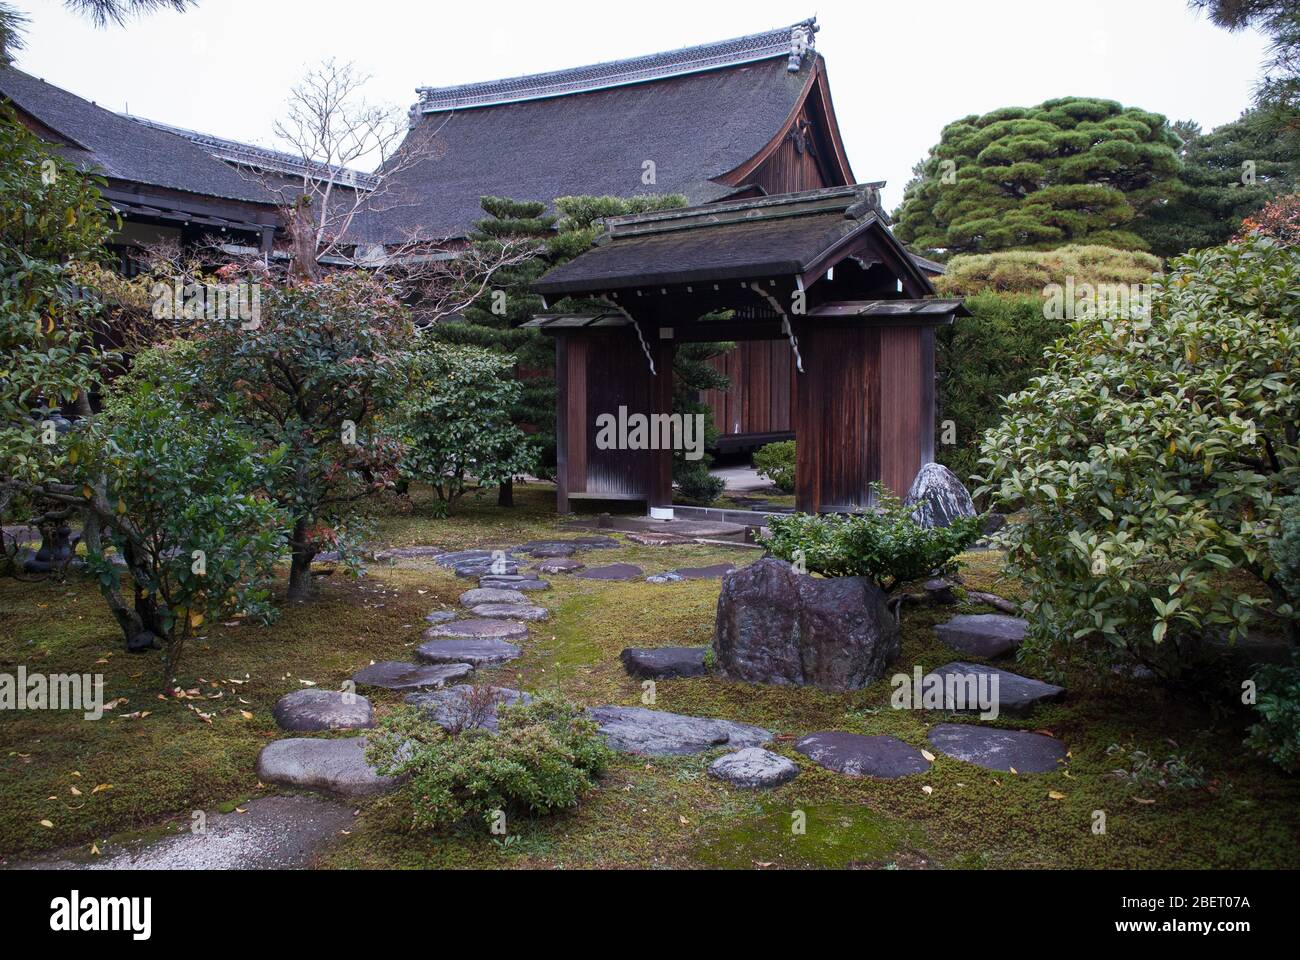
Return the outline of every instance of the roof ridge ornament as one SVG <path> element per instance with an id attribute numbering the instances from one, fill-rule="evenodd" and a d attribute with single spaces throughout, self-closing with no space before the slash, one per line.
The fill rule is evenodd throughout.
<path id="1" fill-rule="evenodd" d="M 815 16 L 790 27 L 790 48 L 788 66 L 788 72 L 797 73 L 801 68 L 804 57 L 814 47 L 815 35 L 820 29 Z"/>

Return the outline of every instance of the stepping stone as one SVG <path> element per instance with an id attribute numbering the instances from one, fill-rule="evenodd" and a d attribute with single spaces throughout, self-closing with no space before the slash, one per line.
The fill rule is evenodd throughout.
<path id="1" fill-rule="evenodd" d="M 485 589 L 504 589 L 528 592 L 537 591 L 542 591 L 550 589 L 550 583 L 544 580 L 516 576 L 511 578 L 484 576 L 479 579 L 479 587 Z"/>
<path id="2" fill-rule="evenodd" d="M 490 562 L 493 555 L 492 551 L 484 549 L 472 549 L 445 553 L 437 556 L 436 561 L 439 565 L 450 568 L 465 564 L 472 561 L 483 561 Z"/>
<path id="3" fill-rule="evenodd" d="M 642 569 L 632 564 L 622 563 L 616 563 L 604 566 L 590 567 L 575 574 L 579 578 L 596 580 L 617 581 L 633 580 L 643 575 Z"/>
<path id="4" fill-rule="evenodd" d="M 759 746 L 772 740 L 772 732 L 759 727 L 720 719 L 692 717 L 638 707 L 603 706 L 588 709 L 587 713 L 596 723 L 611 749 L 623 752 L 652 755 L 679 755 L 692 754 L 722 746 L 742 747 Z"/>
<path id="5" fill-rule="evenodd" d="M 799 768 L 793 761 L 760 747 L 748 747 L 719 758 L 708 767 L 708 774 L 742 788 L 758 789 L 775 787 L 794 779 L 799 774 Z"/>
<path id="6" fill-rule="evenodd" d="M 845 775 L 858 777 L 867 776 L 889 779 L 928 772 L 930 764 L 917 749 L 891 736 L 869 736 L 837 731 L 822 731 L 805 736 L 794 744 L 794 749 L 808 757 L 820 766 Z"/>
<path id="7" fill-rule="evenodd" d="M 993 692 L 991 677 L 997 677 L 996 705 L 1001 714 L 1027 715 L 1037 704 L 1059 700 L 1067 693 L 1064 688 L 993 667 L 955 660 L 936 669 L 930 673 L 944 678 L 951 676 L 961 679 L 951 687 L 945 679 L 943 695 L 944 709 L 979 713 L 978 696 L 971 696 L 982 690 L 991 696 Z M 972 689 L 968 678 L 973 678 L 976 686 Z M 953 696 L 959 690 L 963 691 L 961 696 Z"/>
<path id="8" fill-rule="evenodd" d="M 528 635 L 526 624 L 516 621 L 482 618 L 462 620 L 433 626 L 425 630 L 423 636 L 424 640 L 433 640 L 441 638 L 458 639 L 491 639 L 506 640 L 525 639 Z"/>
<path id="9" fill-rule="evenodd" d="M 687 580 L 710 579 L 718 579 L 736 568 L 731 564 L 718 564 L 705 567 L 686 567 L 647 577 L 647 582 L 656 583 L 666 583 Z"/>
<path id="10" fill-rule="evenodd" d="M 467 663 L 422 664 L 394 661 L 384 661 L 367 666 L 353 675 L 352 679 L 359 686 L 369 686 L 398 691 L 442 688 L 449 682 L 463 679 L 473 672 L 473 666 Z"/>
<path id="11" fill-rule="evenodd" d="M 353 737 L 343 739 L 289 738 L 271 742 L 260 752 L 256 766 L 256 774 L 261 781 L 306 789 L 322 790 L 349 796 L 363 796 L 387 792 L 399 786 L 399 778 L 380 775 L 365 759 L 366 737 Z"/>
<path id="12" fill-rule="evenodd" d="M 494 568 L 491 559 L 480 562 L 472 562 L 455 566 L 454 571 L 456 576 L 464 578 L 475 578 L 485 576 L 510 576 L 517 575 L 519 570 L 517 562 L 508 560 L 498 564 Z"/>
<path id="13" fill-rule="evenodd" d="M 548 559 L 534 565 L 531 569 L 537 572 L 549 574 L 564 573 L 570 573 L 584 568 L 585 564 L 580 561 L 572 559 Z"/>
<path id="14" fill-rule="evenodd" d="M 527 604 L 526 598 L 520 595 L 520 591 L 498 588 L 480 588 L 467 590 L 459 596 L 458 601 L 462 607 L 472 607 L 482 604 Z"/>
<path id="15" fill-rule="evenodd" d="M 386 549 L 375 553 L 375 559 L 381 561 L 400 559 L 416 559 L 428 557 L 433 557 L 437 562 L 441 562 L 441 558 L 448 556 L 445 547 L 431 546 L 412 546 Z"/>
<path id="16" fill-rule="evenodd" d="M 619 657 L 629 675 L 640 678 L 665 679 L 702 676 L 706 674 L 705 657 L 708 647 L 661 647 L 657 648 L 625 648 Z"/>
<path id="17" fill-rule="evenodd" d="M 939 724 L 929 732 L 928 739 L 937 750 L 948 756 L 992 770 L 1009 771 L 1013 768 L 1019 773 L 1051 772 L 1059 769 L 1068 752 L 1065 745 L 1054 738 L 1030 732 L 992 728 L 969 724 Z"/>
<path id="18" fill-rule="evenodd" d="M 425 615 L 424 619 L 431 623 L 444 623 L 455 619 L 457 615 L 454 611 L 436 610 Z"/>
<path id="19" fill-rule="evenodd" d="M 278 700 L 273 709 L 273 717 L 282 729 L 298 732 L 367 728 L 373 726 L 372 705 L 366 697 L 353 693 L 315 689 L 303 689 L 286 694 Z"/>
<path id="20" fill-rule="evenodd" d="M 529 604 L 509 603 L 487 603 L 472 607 L 470 611 L 477 617 L 493 619 L 516 619 L 521 621 L 536 622 L 547 620 L 549 616 L 548 610 L 543 607 Z"/>
<path id="21" fill-rule="evenodd" d="M 576 547 L 570 544 L 558 543 L 542 544 L 527 549 L 521 548 L 522 552 L 536 559 L 557 558 L 569 558 L 576 552 Z"/>
<path id="22" fill-rule="evenodd" d="M 504 640 L 495 638 L 433 639 L 416 648 L 417 657 L 426 662 L 438 664 L 465 663 L 477 668 L 507 662 L 523 655 L 521 648 Z"/>
<path id="23" fill-rule="evenodd" d="M 951 584 L 947 580 L 940 578 L 926 580 L 923 587 L 927 601 L 937 605 L 952 605 L 957 603 L 958 599 Z M 1020 637 L 1023 639 L 1023 630 Z M 971 652 L 966 649 L 962 652 Z M 945 623 L 944 627 L 949 626 Z"/>
<path id="24" fill-rule="evenodd" d="M 967 655 L 990 658 L 1002 656 L 1015 650 L 1024 639 L 1028 625 L 1024 619 L 1000 614 L 979 614 L 975 615 L 957 615 L 947 622 L 936 626 L 935 631 L 941 641 L 951 648 Z"/>
<path id="25" fill-rule="evenodd" d="M 491 688 L 495 696 L 494 701 L 481 707 L 478 717 L 471 716 L 469 703 L 471 686 L 459 685 L 448 689 L 429 693 L 410 694 L 405 699 L 405 703 L 423 709 L 432 720 L 447 730 L 458 731 L 470 726 L 496 732 L 498 728 L 498 707 L 503 704 L 512 704 L 521 700 L 526 704 L 532 701 L 530 694 L 504 687 Z"/>

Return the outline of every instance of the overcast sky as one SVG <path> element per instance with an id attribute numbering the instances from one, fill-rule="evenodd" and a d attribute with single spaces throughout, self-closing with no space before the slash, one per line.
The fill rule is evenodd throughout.
<path id="1" fill-rule="evenodd" d="M 54 0 L 8 0 L 32 19 L 17 66 L 109 108 L 246 142 L 275 146 L 271 128 L 291 86 L 311 64 L 330 56 L 353 61 L 372 76 L 369 98 L 406 110 L 418 85 L 440 86 L 550 70 L 687 46 L 784 26 L 816 13 L 822 29 L 815 44 L 825 56 L 842 134 L 857 180 L 887 179 L 886 207 L 896 206 L 913 164 L 935 143 L 945 122 L 1008 105 L 1032 105 L 1062 95 L 1098 96 L 1212 126 L 1233 120 L 1247 107 L 1267 42 L 1255 33 L 1227 34 L 1189 10 L 1184 0 L 845 0 L 750 0 L 740 3 L 606 0 L 594 2 L 480 0 L 466 4 L 413 0 L 204 0 L 190 12 L 150 14 L 123 27 L 96 29 Z"/>

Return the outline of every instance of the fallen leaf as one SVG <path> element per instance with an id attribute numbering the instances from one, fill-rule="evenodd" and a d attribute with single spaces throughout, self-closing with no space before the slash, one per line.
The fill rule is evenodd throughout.
<path id="1" fill-rule="evenodd" d="M 935 755 L 924 749 L 921 749 L 921 753 L 924 758 L 929 762 L 933 763 L 936 759 Z"/>
<path id="2" fill-rule="evenodd" d="M 49 819 L 44 819 L 38 822 L 44 827 L 52 829 L 54 825 Z"/>
<path id="3" fill-rule="evenodd" d="M 92 791 L 92 795 L 95 794 L 112 789 L 113 784 L 98 784 Z"/>
<path id="4" fill-rule="evenodd" d="M 73 796 L 81 796 L 83 792 L 73 785 L 71 788 L 70 786 L 70 791 Z"/>
<path id="5" fill-rule="evenodd" d="M 240 713 L 243 718 L 247 720 L 251 720 L 254 719 L 254 715 L 249 711 L 245 710 L 241 710 Z"/>
<path id="6" fill-rule="evenodd" d="M 1009 767 L 1009 772 L 1014 775 L 1018 775 L 1018 771 L 1013 767 Z"/>
<path id="7" fill-rule="evenodd" d="M 1056 800 L 1062 800 L 1066 798 L 1066 795 L 1058 791 L 1052 790 L 1054 791 L 1049 791 L 1048 795 L 1049 799 Z"/>
<path id="8" fill-rule="evenodd" d="M 920 789 L 927 795 L 931 795 L 933 792 L 933 787 L 930 785 L 925 785 Z"/>

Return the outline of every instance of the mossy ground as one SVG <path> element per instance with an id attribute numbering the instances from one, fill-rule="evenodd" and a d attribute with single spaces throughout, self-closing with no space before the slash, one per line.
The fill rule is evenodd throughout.
<path id="1" fill-rule="evenodd" d="M 466 823 L 446 836 L 411 832 L 401 794 L 364 802 L 355 828 L 324 856 L 332 867 L 909 867 L 1277 867 L 1294 865 L 1300 852 L 1300 784 L 1243 750 L 1241 718 L 1215 719 L 1200 701 L 1115 678 L 1101 684 L 1066 675 L 1072 696 L 1024 721 L 1002 718 L 998 725 L 1049 731 L 1071 747 L 1069 763 L 1056 774 L 1021 776 L 986 771 L 939 755 L 929 774 L 892 781 L 847 778 L 813 766 L 790 749 L 797 736 L 823 728 L 889 734 L 925 748 L 925 730 L 946 716 L 890 709 L 888 680 L 849 695 L 703 679 L 658 682 L 655 692 L 659 709 L 759 723 L 777 731 L 776 750 L 802 763 L 799 778 L 759 796 L 720 784 L 704 772 L 716 753 L 684 758 L 621 758 L 578 808 L 547 819 L 513 818 L 508 839 L 493 838 L 483 823 Z M 280 735 L 269 713 L 277 697 L 310 681 L 332 689 L 370 660 L 409 658 L 430 609 L 451 605 L 469 583 L 424 561 L 371 567 L 362 580 L 322 577 L 315 601 L 287 604 L 273 627 L 209 625 L 182 665 L 182 685 L 199 699 L 159 699 L 159 655 L 128 656 L 95 588 L 83 581 L 0 582 L 0 670 L 104 673 L 106 699 L 128 700 L 97 723 L 50 711 L 0 713 L 0 858 L 17 859 L 57 848 L 88 848 L 116 835 L 160 830 L 207 809 L 266 793 L 252 772 L 259 748 Z M 522 659 L 485 674 L 498 683 L 533 690 L 554 686 L 581 703 L 639 704 L 643 686 L 625 674 L 617 657 L 623 647 L 708 643 L 719 586 L 715 580 L 664 584 L 595 582 L 554 575 L 548 622 L 533 625 Z M 433 520 L 423 499 L 405 513 L 384 513 L 375 523 L 376 542 L 468 547 L 569 534 L 554 515 L 548 487 L 521 488 L 512 511 L 470 500 L 451 519 Z M 1185 755 L 1205 769 L 1206 787 L 1143 786 L 1114 776 L 1111 744 L 1131 745 L 1158 756 Z M 752 561 L 757 552 L 698 546 L 644 547 L 630 544 L 585 555 L 587 563 L 630 561 L 653 573 L 685 565 Z M 935 640 L 931 626 L 954 611 L 907 607 L 899 672 L 936 666 L 957 657 Z M 1016 585 L 1000 579 L 997 553 L 966 556 L 967 585 L 1011 596 Z M 1093 833 L 1094 811 L 1105 812 L 1106 833 Z M 400 698 L 379 694 L 376 709 L 390 710 Z"/>

